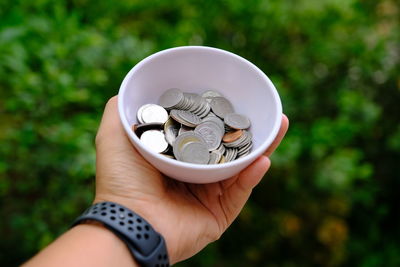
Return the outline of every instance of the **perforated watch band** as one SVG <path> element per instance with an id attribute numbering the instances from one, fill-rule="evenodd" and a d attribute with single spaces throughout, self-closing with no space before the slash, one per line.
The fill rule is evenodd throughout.
<path id="1" fill-rule="evenodd" d="M 102 202 L 93 205 L 89 208 L 79 217 L 74 221 L 73 226 L 89 220 L 94 220 L 102 223 L 102 224 L 113 232 L 126 243 L 130 251 L 133 255 L 136 261 L 142 266 L 161 267 L 165 267 L 169 266 L 169 261 L 165 242 L 162 236 L 152 228 L 148 222 L 140 216 L 127 208 L 116 203 L 110 202 Z"/>

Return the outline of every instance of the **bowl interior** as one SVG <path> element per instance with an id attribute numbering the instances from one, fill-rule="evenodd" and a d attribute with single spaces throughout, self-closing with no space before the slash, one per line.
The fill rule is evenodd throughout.
<path id="1" fill-rule="evenodd" d="M 277 120 L 282 114 L 279 97 L 271 81 L 256 66 L 244 59 L 231 53 L 218 49 L 202 47 L 186 47 L 166 50 L 155 54 L 145 59 L 136 65 L 126 77 L 121 88 L 125 87 L 120 97 L 122 97 L 123 112 L 129 125 L 137 123 L 136 114 L 139 107 L 148 103 L 158 103 L 158 99 L 166 89 L 176 87 L 185 92 L 201 93 L 208 89 L 214 89 L 220 92 L 231 101 L 236 112 L 244 114 L 250 118 L 251 122 L 250 130 L 253 135 L 253 146 L 252 153 L 260 149 L 266 149 L 269 144 L 275 136 L 270 136 L 276 133 Z"/>

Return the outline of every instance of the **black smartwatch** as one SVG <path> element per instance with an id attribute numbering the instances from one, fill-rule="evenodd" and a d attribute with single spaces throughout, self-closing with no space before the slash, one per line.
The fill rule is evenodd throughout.
<path id="1" fill-rule="evenodd" d="M 169 266 L 169 262 L 167 250 L 164 238 L 157 232 L 156 232 L 148 222 L 140 216 L 127 208 L 116 203 L 110 202 L 103 202 L 95 204 L 89 208 L 79 217 L 73 222 L 72 226 L 83 223 L 87 221 L 97 221 L 101 223 L 107 228 L 116 234 L 121 239 L 125 242 L 136 261 L 142 266 L 149 267 L 165 267 Z"/>

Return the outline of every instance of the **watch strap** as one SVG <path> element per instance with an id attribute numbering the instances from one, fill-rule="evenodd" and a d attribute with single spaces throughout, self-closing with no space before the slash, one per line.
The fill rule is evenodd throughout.
<path id="1" fill-rule="evenodd" d="M 163 237 L 153 229 L 151 225 L 143 218 L 139 215 L 123 206 L 112 202 L 100 202 L 102 203 L 97 203 L 88 208 L 83 214 L 74 221 L 72 226 L 82 223 L 86 221 L 93 220 L 100 222 L 107 228 L 116 234 L 121 239 L 125 242 L 136 261 L 142 266 L 161 267 L 165 267 L 169 266 L 169 260 L 166 245 Z"/>

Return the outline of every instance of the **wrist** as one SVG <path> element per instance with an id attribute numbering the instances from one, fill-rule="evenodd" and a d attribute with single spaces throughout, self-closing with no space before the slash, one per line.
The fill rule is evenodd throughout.
<path id="1" fill-rule="evenodd" d="M 29 261 L 22 266 L 26 267 L 36 267 L 57 266 L 61 267 L 74 266 L 78 267 L 91 266 L 105 267 L 107 266 L 134 267 L 139 266 L 130 253 L 126 245 L 116 236 L 102 225 L 97 223 L 79 224 L 65 233 Z"/>
<path id="2" fill-rule="evenodd" d="M 84 224 L 77 225 L 69 231 L 75 231 L 75 234 L 78 235 L 85 236 L 87 240 L 91 240 L 91 245 L 88 249 L 101 245 L 101 249 L 94 253 L 89 253 L 89 255 L 93 254 L 102 255 L 112 254 L 110 258 L 105 259 L 111 264 L 109 265 L 104 262 L 99 266 L 109 266 L 118 262 L 118 266 L 125 266 L 138 267 L 139 265 L 132 256 L 126 244 L 113 233 L 102 224 L 96 221 L 89 221 Z"/>

